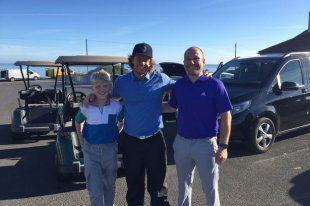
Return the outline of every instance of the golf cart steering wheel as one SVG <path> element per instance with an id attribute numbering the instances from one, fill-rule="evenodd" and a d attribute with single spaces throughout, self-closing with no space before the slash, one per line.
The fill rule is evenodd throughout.
<path id="1" fill-rule="evenodd" d="M 74 101 L 74 93 L 72 93 L 68 94 L 67 99 L 68 102 L 75 103 L 81 103 L 84 99 L 86 96 L 87 95 L 82 92 L 76 91 L 78 92 L 75 92 L 76 97 L 76 101 Z"/>
<path id="2" fill-rule="evenodd" d="M 42 91 L 42 87 L 39 85 L 35 84 L 30 86 L 29 86 L 28 90 L 33 90 L 34 91 L 41 92 Z"/>

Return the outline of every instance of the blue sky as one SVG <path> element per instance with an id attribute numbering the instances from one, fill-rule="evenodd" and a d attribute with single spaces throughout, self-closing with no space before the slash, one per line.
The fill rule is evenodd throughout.
<path id="1" fill-rule="evenodd" d="M 310 6 L 309 0 L 193 0 L 109 0 L 83 0 L 0 0 L 0 63 L 10 63 L 19 60 L 49 60 L 54 61 L 59 55 L 83 55 L 86 51 L 86 38 L 88 43 L 88 55 L 111 55 L 126 56 L 131 52 L 134 45 L 141 42 L 146 42 L 152 45 L 156 62 L 168 61 L 183 62 L 183 52 L 189 47 L 194 45 L 200 47 L 204 50 L 208 64 L 216 64 L 222 61 L 226 62 L 234 57 L 235 42 L 237 46 L 237 56 L 249 56 L 254 55 L 260 50 L 291 38 L 308 29 L 308 25 Z"/>

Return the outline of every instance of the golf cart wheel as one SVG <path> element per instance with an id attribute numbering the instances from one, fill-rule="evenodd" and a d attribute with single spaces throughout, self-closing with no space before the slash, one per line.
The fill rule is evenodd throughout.
<path id="1" fill-rule="evenodd" d="M 25 138 L 25 134 L 20 132 L 11 132 L 11 138 L 14 140 L 21 140 Z"/>
<path id="2" fill-rule="evenodd" d="M 14 82 L 15 80 L 14 76 L 13 78 L 12 76 L 10 79 L 11 82 Z"/>
<path id="3" fill-rule="evenodd" d="M 60 182 L 66 182 L 71 180 L 72 179 L 72 175 L 66 174 L 61 173 L 56 167 L 56 179 Z"/>
<path id="4" fill-rule="evenodd" d="M 56 175 L 56 179 L 61 182 L 69 181 L 72 177 L 73 176 L 67 173 L 62 173 L 60 170 L 60 165 L 59 163 L 57 153 L 55 156 L 55 165 Z"/>
<path id="5" fill-rule="evenodd" d="M 252 148 L 255 152 L 262 153 L 267 152 L 271 147 L 274 142 L 276 133 L 275 127 L 273 121 L 268 118 L 259 118 L 254 128 L 255 129 L 251 131 L 251 140 L 250 144 Z"/>

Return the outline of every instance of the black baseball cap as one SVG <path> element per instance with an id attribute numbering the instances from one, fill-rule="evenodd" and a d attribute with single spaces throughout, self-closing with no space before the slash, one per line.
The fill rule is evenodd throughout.
<path id="1" fill-rule="evenodd" d="M 145 43 L 138 43 L 140 44 L 136 44 L 133 50 L 132 55 L 133 56 L 137 54 L 144 55 L 148 57 L 153 58 L 153 55 L 152 48 L 149 44 Z"/>

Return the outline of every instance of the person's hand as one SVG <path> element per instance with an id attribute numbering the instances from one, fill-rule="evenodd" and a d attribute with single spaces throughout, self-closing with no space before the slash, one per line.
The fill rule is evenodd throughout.
<path id="1" fill-rule="evenodd" d="M 83 106 L 88 107 L 90 105 L 95 106 L 96 104 L 96 100 L 95 102 L 96 98 L 96 95 L 92 93 L 90 94 L 84 98 L 84 99 L 82 103 Z"/>
<path id="2" fill-rule="evenodd" d="M 212 74 L 207 71 L 209 70 L 205 70 L 203 71 L 203 75 L 204 75 L 208 77 L 212 77 Z"/>
<path id="3" fill-rule="evenodd" d="M 85 142 L 84 138 L 79 138 L 79 141 L 80 145 L 78 146 L 74 146 L 75 149 L 81 152 L 83 147 L 85 143 Z"/>
<path id="4" fill-rule="evenodd" d="M 224 163 L 228 157 L 228 154 L 227 149 L 219 148 L 216 153 L 215 156 L 215 160 L 218 165 L 220 165 Z"/>
<path id="5" fill-rule="evenodd" d="M 85 138 L 83 136 L 80 140 L 80 143 L 79 141 L 81 149 L 84 147 L 85 143 Z"/>

